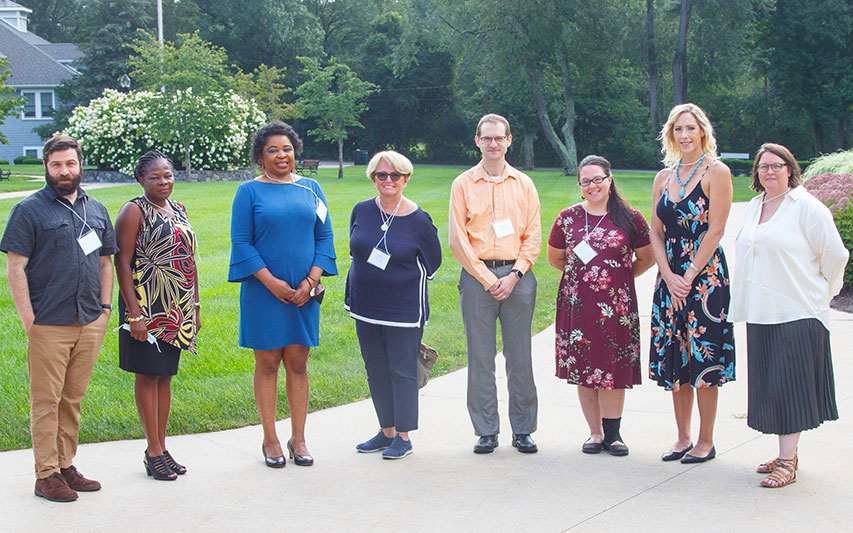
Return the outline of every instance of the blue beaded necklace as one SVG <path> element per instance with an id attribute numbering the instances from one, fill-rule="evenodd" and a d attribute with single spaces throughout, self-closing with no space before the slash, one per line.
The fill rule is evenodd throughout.
<path id="1" fill-rule="evenodd" d="M 691 180 L 696 171 L 699 167 L 706 154 L 703 150 L 703 154 L 697 162 L 693 170 L 690 174 L 686 181 L 682 183 L 679 177 L 679 169 L 682 163 L 683 158 L 679 159 L 678 163 L 675 170 L 675 174 L 676 180 L 681 187 L 680 194 L 680 198 L 684 199 L 685 195 L 685 187 Z"/>

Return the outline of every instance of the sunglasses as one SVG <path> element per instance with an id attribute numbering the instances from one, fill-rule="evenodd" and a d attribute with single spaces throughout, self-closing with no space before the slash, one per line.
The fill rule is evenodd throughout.
<path id="1" fill-rule="evenodd" d="M 406 175 L 398 172 L 393 172 L 389 173 L 385 172 L 375 172 L 373 176 L 375 180 L 381 181 L 385 181 L 389 178 L 395 182 L 399 180 Z"/>

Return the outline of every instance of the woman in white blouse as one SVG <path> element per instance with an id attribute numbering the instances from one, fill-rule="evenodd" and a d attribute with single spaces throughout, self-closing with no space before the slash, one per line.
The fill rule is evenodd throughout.
<path id="1" fill-rule="evenodd" d="M 757 472 L 768 474 L 760 485 L 777 489 L 795 481 L 798 466 L 797 447 L 801 431 L 815 428 L 825 421 L 838 419 L 828 328 L 829 302 L 842 288 L 842 277 L 849 253 L 845 248 L 828 209 L 801 186 L 801 170 L 790 150 L 778 144 L 766 143 L 759 150 L 753 168 L 753 189 L 762 193 L 750 202 L 743 226 L 736 240 L 736 266 L 734 271 L 732 308 L 733 320 L 747 322 L 748 377 L 748 426 L 761 432 L 779 435 L 779 457 L 758 466 Z"/>

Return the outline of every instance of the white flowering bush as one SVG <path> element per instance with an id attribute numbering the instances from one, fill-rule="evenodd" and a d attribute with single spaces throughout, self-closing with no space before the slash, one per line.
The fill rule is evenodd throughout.
<path id="1" fill-rule="evenodd" d="M 156 147 L 168 155 L 177 167 L 184 167 L 184 146 L 182 140 L 186 131 L 193 131 L 189 143 L 192 169 L 228 170 L 247 165 L 248 145 L 255 130 L 265 123 L 266 117 L 252 100 L 247 100 L 234 93 L 209 93 L 204 95 L 178 94 L 165 95 L 148 91 L 120 92 L 106 88 L 102 97 L 92 100 L 88 106 L 79 106 L 74 109 L 67 128 L 62 133 L 78 139 L 87 161 L 101 169 L 115 169 L 131 175 L 136 161 L 145 151 Z M 174 120 L 174 131 L 163 131 L 162 122 L 155 118 L 169 108 L 179 115 L 181 104 L 192 100 L 194 112 L 188 113 L 183 121 Z"/>

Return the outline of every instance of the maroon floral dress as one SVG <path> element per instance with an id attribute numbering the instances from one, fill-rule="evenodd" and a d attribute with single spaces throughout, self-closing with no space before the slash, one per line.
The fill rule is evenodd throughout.
<path id="1" fill-rule="evenodd" d="M 578 204 L 563 210 L 553 224 L 548 243 L 551 247 L 567 250 L 567 262 L 558 291 L 556 305 L 556 376 L 571 383 L 593 389 L 608 390 L 629 388 L 641 382 L 639 320 L 632 266 L 634 251 L 625 235 L 608 216 L 586 215 L 582 206 Z M 642 214 L 634 209 L 634 223 L 637 230 L 636 249 L 649 245 L 649 226 Z M 588 242 L 597 255 L 586 264 L 572 251 L 585 236 L 587 224 L 590 233 Z"/>

